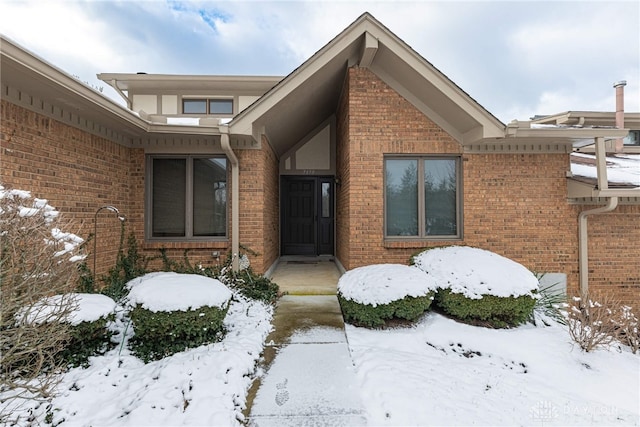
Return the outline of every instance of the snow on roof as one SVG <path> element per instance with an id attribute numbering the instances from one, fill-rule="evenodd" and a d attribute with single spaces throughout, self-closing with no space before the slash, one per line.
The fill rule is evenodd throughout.
<path id="1" fill-rule="evenodd" d="M 437 290 L 436 282 L 423 272 L 415 267 L 397 264 L 381 264 L 361 267 L 346 272 L 340 279 L 338 285 L 338 292 L 345 298 L 363 304 L 370 304 L 374 306 L 390 303 L 408 296 L 417 297 L 426 296 L 429 292 Z"/>
<path id="2" fill-rule="evenodd" d="M 607 176 L 608 182 L 630 184 L 640 188 L 640 155 L 626 154 L 606 157 L 607 167 Z M 597 175 L 594 155 L 582 153 L 572 153 L 571 169 L 572 175 L 596 179 Z"/>
<path id="3" fill-rule="evenodd" d="M 232 295 L 230 290 L 218 280 L 195 274 L 181 274 L 170 272 L 161 272 L 157 273 L 151 273 L 132 280 L 126 285 L 130 290 L 128 297 L 128 305 L 132 307 L 139 304 L 144 308 L 153 312 L 164 311 L 186 311 L 206 306 L 223 308 L 229 301 Z"/>
<path id="4" fill-rule="evenodd" d="M 196 117 L 167 117 L 167 124 L 176 125 L 184 125 L 199 126 L 200 122 L 200 119 Z"/>
<path id="5" fill-rule="evenodd" d="M 537 290 L 539 283 L 534 274 L 521 264 L 492 252 L 477 248 L 458 246 L 438 248 L 426 250 L 414 258 L 415 265 L 424 271 L 435 280 L 439 287 L 448 288 L 454 293 L 460 293 L 470 299 L 480 299 L 484 295 L 491 295 L 499 297 L 504 297 L 528 295 L 533 296 L 533 292 Z"/>

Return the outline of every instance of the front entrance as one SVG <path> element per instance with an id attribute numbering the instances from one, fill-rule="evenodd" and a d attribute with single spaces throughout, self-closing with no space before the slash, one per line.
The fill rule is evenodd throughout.
<path id="1" fill-rule="evenodd" d="M 330 177 L 315 177 L 283 176 L 281 184 L 281 255 L 334 255 L 334 179 Z"/>

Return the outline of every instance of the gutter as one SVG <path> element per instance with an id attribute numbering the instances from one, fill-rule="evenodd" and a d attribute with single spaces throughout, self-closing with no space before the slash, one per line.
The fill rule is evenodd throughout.
<path id="1" fill-rule="evenodd" d="M 237 157 L 230 145 L 229 127 L 225 126 L 220 126 L 219 129 L 221 136 L 221 146 L 231 163 L 232 178 L 231 193 L 232 191 L 231 226 L 232 270 L 236 272 L 239 270 L 239 162 Z"/>
<path id="2" fill-rule="evenodd" d="M 588 279 L 588 227 L 587 216 L 592 215 L 599 214 L 613 211 L 617 207 L 619 199 L 617 195 L 606 196 L 609 191 L 606 164 L 606 152 L 605 141 L 603 137 L 597 137 L 595 141 L 596 164 L 598 192 L 600 197 L 608 197 L 607 204 L 604 206 L 580 212 L 578 219 L 579 245 L 579 277 L 580 293 L 583 300 L 587 299 L 589 286 Z"/>

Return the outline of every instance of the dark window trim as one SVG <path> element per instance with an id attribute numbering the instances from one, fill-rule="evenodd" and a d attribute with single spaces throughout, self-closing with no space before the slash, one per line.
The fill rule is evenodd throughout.
<path id="1" fill-rule="evenodd" d="M 144 219 L 145 241 L 154 242 L 227 242 L 229 238 L 230 204 L 228 201 L 226 208 L 226 213 L 225 236 L 193 236 L 193 159 L 205 159 L 218 158 L 227 160 L 226 179 L 228 192 L 230 180 L 230 173 L 229 162 L 226 156 L 218 154 L 211 155 L 205 154 L 190 154 L 186 155 L 180 154 L 175 155 L 171 154 L 150 154 L 146 156 L 145 179 L 145 208 Z M 153 159 L 187 159 L 186 175 L 187 177 L 186 189 L 185 212 L 185 236 L 175 237 L 153 237 L 153 230 L 152 218 L 153 196 Z M 229 202 L 229 193 L 227 193 L 227 199 Z"/>
<path id="2" fill-rule="evenodd" d="M 385 154 L 383 160 L 383 235 L 386 242 L 430 241 L 456 241 L 463 240 L 463 193 L 462 166 L 463 168 L 462 156 L 458 154 Z M 431 159 L 448 159 L 455 160 L 456 164 L 456 211 L 457 231 L 457 235 L 427 235 L 425 229 L 424 222 L 425 214 L 424 191 L 424 160 L 429 160 Z M 419 227 L 417 236 L 396 236 L 387 234 L 386 172 L 386 160 L 417 160 L 418 166 L 418 211 Z"/>

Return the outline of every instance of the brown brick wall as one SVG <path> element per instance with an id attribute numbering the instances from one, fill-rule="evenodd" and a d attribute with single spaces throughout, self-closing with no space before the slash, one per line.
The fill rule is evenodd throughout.
<path id="1" fill-rule="evenodd" d="M 578 290 L 578 255 L 577 224 L 578 208 L 567 203 L 565 172 L 570 167 L 567 154 L 466 154 L 462 155 L 464 231 L 464 240 L 405 242 L 385 242 L 383 235 L 383 160 L 385 154 L 413 153 L 426 154 L 442 153 L 459 154 L 462 149 L 453 139 L 368 70 L 352 68 L 349 72 L 337 114 L 337 146 L 338 177 L 342 180 L 337 193 L 337 256 L 347 269 L 372 263 L 393 262 L 406 263 L 411 254 L 425 247 L 456 244 L 475 246 L 496 252 L 515 260 L 536 271 L 561 272 L 567 274 L 569 293 Z M 618 295 L 628 304 L 639 300 L 640 262 L 638 215 L 640 207 L 619 207 L 617 213 L 590 217 L 590 262 L 592 288 L 615 286 Z M 617 250 L 624 254 L 621 258 L 610 255 Z"/>
<path id="2" fill-rule="evenodd" d="M 336 216 L 335 221 L 336 237 L 336 258 L 342 262 L 346 262 L 349 258 L 351 233 L 350 224 L 351 220 L 350 213 L 350 170 L 349 155 L 350 151 L 349 128 L 350 124 L 349 93 L 350 88 L 349 79 L 349 72 L 345 79 L 341 98 L 337 109 L 336 118 L 336 177 L 339 181 L 336 185 L 335 190 Z M 343 266 L 348 269 L 348 265 Z"/>
<path id="3" fill-rule="evenodd" d="M 623 303 L 634 307 L 636 313 L 640 313 L 640 206 L 619 206 L 613 212 L 599 215 L 587 216 L 588 232 L 589 278 L 590 290 L 597 293 L 613 291 L 614 295 Z M 596 206 L 580 207 L 580 210 L 590 209 Z"/>
<path id="4" fill-rule="evenodd" d="M 43 198 L 60 211 L 63 219 L 72 221 L 77 228 L 69 230 L 86 239 L 94 230 L 94 216 L 98 208 L 104 205 L 113 205 L 129 218 L 131 188 L 129 184 L 129 170 L 131 150 L 105 139 L 77 129 L 3 100 L 1 104 L 0 129 L 0 182 L 6 187 L 30 191 L 33 197 Z M 99 213 L 97 233 L 97 264 L 99 272 L 105 272 L 115 261 L 120 233 L 119 221 L 114 213 L 104 210 Z M 88 257 L 88 266 L 93 266 L 93 257 Z M 88 247 L 92 253 L 93 244 Z"/>
<path id="5" fill-rule="evenodd" d="M 252 268 L 255 272 L 262 273 L 273 263 L 279 254 L 278 248 L 279 244 L 278 177 L 278 163 L 274 152 L 266 139 L 264 139 L 260 150 L 236 150 L 240 165 L 240 244 L 258 253 L 258 255 L 250 257 Z"/>

